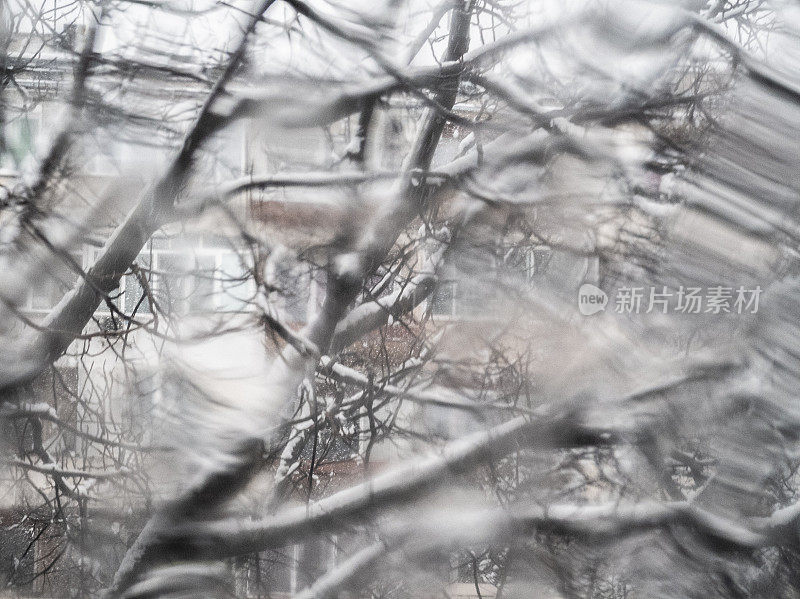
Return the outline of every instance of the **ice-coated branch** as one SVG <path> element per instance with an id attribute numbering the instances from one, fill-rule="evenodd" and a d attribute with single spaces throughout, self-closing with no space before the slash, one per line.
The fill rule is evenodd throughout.
<path id="1" fill-rule="evenodd" d="M 130 470 L 126 469 L 94 471 L 88 471 L 64 468 L 60 467 L 54 463 L 36 464 L 29 463 L 21 460 L 3 460 L 0 463 L 7 466 L 21 468 L 29 471 L 61 477 L 95 479 L 100 480 L 117 478 L 131 475 Z"/>
<path id="2" fill-rule="evenodd" d="M 336 353 L 372 331 L 386 324 L 391 320 L 397 320 L 417 307 L 432 293 L 438 280 L 438 271 L 447 249 L 445 238 L 449 241 L 449 231 L 438 232 L 442 239 L 438 244 L 438 248 L 427 256 L 421 269 L 408 283 L 389 295 L 365 302 L 353 309 L 338 323 L 331 344 L 331 352 Z"/>
<path id="3" fill-rule="evenodd" d="M 507 454 L 518 446 L 569 447 L 590 444 L 608 444 L 617 441 L 616 431 L 603 427 L 584 424 L 579 415 L 570 411 L 559 416 L 548 416 L 549 407 L 537 410 L 541 417 L 521 416 L 489 429 L 449 443 L 439 453 L 407 462 L 364 483 L 336 493 L 309 505 L 286 510 L 269 517 L 247 521 L 238 518 L 183 524 L 162 530 L 152 546 L 140 556 L 140 566 L 151 560 L 157 560 L 160 553 L 158 545 L 176 551 L 179 556 L 207 559 L 215 559 L 261 551 L 270 547 L 282 546 L 302 538 L 307 534 L 339 530 L 352 522 L 366 520 L 379 509 L 388 509 L 401 503 L 411 501 L 447 483 L 452 477 L 468 473 L 480 465 Z M 630 430 L 625 433 L 625 438 L 635 441 Z"/>

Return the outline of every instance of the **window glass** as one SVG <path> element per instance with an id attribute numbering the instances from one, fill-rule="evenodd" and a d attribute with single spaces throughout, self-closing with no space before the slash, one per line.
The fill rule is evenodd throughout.
<path id="1" fill-rule="evenodd" d="M 7 123 L 4 128 L 4 136 L 6 147 L 6 151 L 2 156 L 0 167 L 15 171 L 20 171 L 27 167 L 30 161 L 34 160 L 36 141 L 40 128 L 40 120 L 36 111 L 23 113 Z"/>
<path id="2" fill-rule="evenodd" d="M 190 280 L 189 273 L 191 268 L 190 257 L 186 253 L 168 252 L 157 252 L 156 257 L 156 270 L 154 296 L 161 310 L 170 313 L 180 313 L 185 311 L 188 298 L 188 292 Z"/>
<path id="3" fill-rule="evenodd" d="M 548 247 L 537 247 L 532 250 L 532 275 L 534 276 L 546 273 L 550 260 L 552 257 L 552 250 Z"/>
<path id="4" fill-rule="evenodd" d="M 443 281 L 438 284 L 432 296 L 432 300 L 431 312 L 435 315 L 451 316 L 455 313 L 456 283 L 451 281 Z"/>
<path id="5" fill-rule="evenodd" d="M 187 289 L 186 291 L 189 303 L 189 309 L 194 312 L 207 312 L 214 309 L 214 280 L 217 273 L 215 268 L 216 264 L 215 256 L 211 255 L 200 255 L 195 258 L 195 264 L 187 283 Z"/>
<path id="6" fill-rule="evenodd" d="M 246 309 L 247 304 L 252 298 L 252 285 L 246 270 L 239 255 L 233 252 L 226 252 L 221 256 L 219 278 L 221 285 L 220 299 L 218 305 L 221 310 L 232 311 L 240 311 Z"/>
<path id="7" fill-rule="evenodd" d="M 290 323 L 302 324 L 307 321 L 308 305 L 310 300 L 311 278 L 307 265 L 290 258 L 278 262 L 275 267 L 275 284 L 278 288 L 283 319 Z"/>
<path id="8" fill-rule="evenodd" d="M 270 592 L 283 593 L 288 593 L 292 592 L 292 574 L 295 568 L 294 550 L 292 546 L 281 550 L 269 550 L 262 553 L 261 565 L 263 574 L 267 582 L 267 587 Z"/>
<path id="9" fill-rule="evenodd" d="M 119 284 L 111 291 L 108 294 L 112 302 L 118 309 L 122 310 L 124 306 L 124 295 L 121 287 L 124 283 L 120 280 Z M 102 253 L 102 248 L 89 248 L 87 254 L 87 263 L 84 268 L 87 270 L 94 265 Z M 98 307 L 98 312 L 107 313 L 111 312 L 110 311 L 107 304 L 103 299 Z"/>
<path id="10" fill-rule="evenodd" d="M 136 309 L 138 313 L 151 313 L 150 303 L 145 296 L 145 292 L 139 281 L 138 277 L 133 274 L 125 275 L 124 307 L 126 313 L 131 314 Z M 150 267 L 150 254 L 149 252 L 138 255 L 136 263 L 142 270 L 142 273 L 149 282 L 152 290 L 152 283 L 153 279 L 149 271 Z"/>

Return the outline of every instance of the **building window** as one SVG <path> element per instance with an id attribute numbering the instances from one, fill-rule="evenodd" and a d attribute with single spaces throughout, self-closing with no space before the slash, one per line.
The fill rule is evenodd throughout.
<path id="1" fill-rule="evenodd" d="M 154 300 L 161 310 L 180 314 L 220 311 L 225 312 L 246 311 L 255 294 L 255 286 L 246 260 L 232 249 L 217 247 L 202 247 L 183 250 L 171 248 L 168 240 L 155 239 L 138 256 L 135 263 L 146 280 Z M 121 279 L 118 287 L 109 294 L 114 305 L 127 314 L 151 314 L 151 303 L 137 275 L 130 272 Z M 102 253 L 102 249 L 90 248 L 87 264 L 92 265 Z M 104 301 L 98 308 L 98 314 L 110 314 L 110 309 Z"/>
<path id="2" fill-rule="evenodd" d="M 432 296 L 431 311 L 434 316 L 446 317 L 469 318 L 478 317 L 486 309 L 487 303 L 495 297 L 496 289 L 492 284 L 492 279 L 496 274 L 496 268 L 488 267 L 483 277 L 471 276 L 458 271 L 454 277 L 440 281 Z"/>
<path id="3" fill-rule="evenodd" d="M 222 311 L 242 311 L 247 309 L 248 302 L 254 297 L 254 287 L 246 265 L 242 262 L 242 257 L 231 251 L 216 256 L 216 268 L 219 293 L 214 293 L 218 300 L 215 308 Z"/>
<path id="4" fill-rule="evenodd" d="M 126 314 L 141 313 L 151 313 L 151 303 L 149 299 L 146 295 L 145 289 L 141 282 L 140 275 L 147 279 L 151 264 L 151 256 L 148 254 L 140 254 L 137 258 L 136 263 L 137 267 L 141 269 L 139 274 L 132 273 L 124 277 L 121 282 L 124 288 L 124 310 Z M 152 279 L 151 277 L 148 284 Z"/>
<path id="5" fill-rule="evenodd" d="M 187 282 L 187 292 L 189 300 L 189 310 L 192 312 L 208 312 L 214 310 L 216 301 L 215 294 L 216 279 L 215 274 L 217 267 L 217 257 L 212 254 L 203 254 L 196 257 L 192 275 Z M 220 258 L 220 262 L 224 261 Z"/>
<path id="6" fill-rule="evenodd" d="M 535 278 L 546 273 L 552 256 L 552 250 L 547 246 L 533 246 L 508 252 L 503 259 L 486 260 L 484 256 L 475 258 L 463 265 L 447 264 L 442 269 L 444 274 L 428 302 L 433 316 L 456 318 L 475 318 L 480 316 L 489 302 L 496 298 L 497 287 L 492 281 L 497 278 L 509 277 L 516 278 L 523 277 L 525 281 L 532 284 Z"/>
<path id="7" fill-rule="evenodd" d="M 552 249 L 548 246 L 540 245 L 536 246 L 519 247 L 513 248 L 507 252 L 504 258 L 504 262 L 507 268 L 513 273 L 521 273 L 529 282 L 536 277 L 546 273 L 552 256 Z"/>
<path id="8" fill-rule="evenodd" d="M 18 115 L 7 122 L 3 128 L 3 136 L 5 144 L 5 151 L 0 157 L 0 170 L 16 173 L 26 170 L 35 162 L 36 142 L 42 128 L 42 106 L 37 106 Z"/>
<path id="9" fill-rule="evenodd" d="M 529 264 L 529 277 L 541 275 L 546 273 L 553 253 L 551 248 L 547 246 L 538 246 L 530 249 L 526 254 Z"/>
<path id="10" fill-rule="evenodd" d="M 270 297 L 271 303 L 277 313 L 278 318 L 289 324 L 305 324 L 308 320 L 310 314 L 320 305 L 324 295 L 325 284 L 323 278 L 310 264 L 301 261 L 287 253 L 270 260 L 267 270 L 267 281 L 275 290 Z"/>
<path id="11" fill-rule="evenodd" d="M 195 314 L 207 312 L 243 312 L 251 309 L 256 291 L 248 257 L 226 247 L 201 246 L 185 249 L 172 248 L 168 240 L 154 238 L 135 260 L 137 275 L 132 268 L 121 278 L 117 287 L 108 294 L 113 306 L 128 315 L 146 315 L 152 313 L 152 305 L 141 282 L 140 275 L 144 278 L 154 301 L 163 312 L 179 314 Z M 75 286 L 80 276 L 78 269 L 86 271 L 99 259 L 103 252 L 101 248 L 86 246 L 79 252 L 72 252 L 69 259 L 54 257 L 27 294 L 21 309 L 28 313 L 48 313 Z M 321 301 L 324 283 L 308 265 L 297 262 L 277 271 L 279 282 L 280 309 L 288 323 L 305 323 L 312 307 Z M 98 318 L 110 316 L 111 312 L 108 302 L 102 300 L 97 309 Z"/>
<path id="12" fill-rule="evenodd" d="M 136 262 L 147 280 L 154 299 L 162 311 L 182 313 L 198 313 L 215 311 L 232 312 L 246 311 L 253 298 L 255 289 L 247 265 L 241 256 L 234 251 L 226 249 L 203 248 L 193 251 L 182 251 L 163 249 L 141 252 Z M 138 313 L 150 313 L 152 308 L 138 277 L 131 273 L 122 280 L 125 313 L 131 314 L 138 304 Z"/>
<path id="13" fill-rule="evenodd" d="M 453 281 L 443 281 L 438 284 L 432 295 L 431 304 L 431 313 L 436 316 L 444 316 L 453 317 L 457 315 L 456 298 L 456 293 L 457 283 Z"/>
<path id="14" fill-rule="evenodd" d="M 155 270 L 153 295 L 160 308 L 170 313 L 185 313 L 188 309 L 189 294 L 192 288 L 192 277 L 190 273 L 193 269 L 191 256 L 186 252 L 162 251 L 155 254 Z"/>

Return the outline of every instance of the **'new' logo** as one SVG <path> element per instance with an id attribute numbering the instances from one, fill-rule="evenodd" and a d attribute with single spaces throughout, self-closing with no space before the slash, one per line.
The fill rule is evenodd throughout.
<path id="1" fill-rule="evenodd" d="M 578 292 L 578 306 L 580 313 L 586 316 L 590 316 L 604 310 L 608 302 L 608 297 L 606 293 L 594 285 L 585 282 L 580 288 Z"/>

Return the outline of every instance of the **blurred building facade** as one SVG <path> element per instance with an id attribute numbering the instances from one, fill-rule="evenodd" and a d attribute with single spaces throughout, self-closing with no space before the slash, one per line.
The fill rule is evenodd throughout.
<path id="1" fill-rule="evenodd" d="M 318 257 L 306 250 L 331 243 L 331 224 L 350 219 L 347 191 L 322 191 L 299 188 L 240 193 L 227 203 L 231 219 L 224 227 L 209 226 L 201 217 L 197 226 L 167 226 L 149 241 L 115 292 L 98 309 L 86 333 L 126 334 L 132 320 L 154 324 L 153 313 L 172 314 L 178 320 L 218 316 L 243 319 L 258 309 L 269 309 L 277 319 L 299 330 L 321 304 L 326 281 Z M 140 143 L 133 131 L 130 139 L 96 139 L 92 160 L 70 165 L 74 170 L 63 185 L 46 195 L 47 209 L 56 214 L 91 219 L 96 225 L 80 246 L 48 262 L 20 307 L 24 317 L 35 323 L 41 321 L 100 255 L 103 243 L 135 199 L 170 157 L 169 134 Z M 102 336 L 78 340 L 38 383 L 31 399 L 42 411 L 52 410 L 60 421 L 94 434 L 110 430 L 136 431 L 135 438 L 144 443 L 158 407 L 160 376 L 134 348 L 143 334 L 131 333 L 129 357 L 138 376 L 120 383 L 106 367 Z M 453 363 L 467 358 L 465 339 L 485 335 L 491 302 L 503 303 L 492 278 L 510 268 L 525 285 L 536 285 L 554 272 L 574 278 L 574 286 L 599 277 L 597 262 L 535 242 L 494 262 L 482 254 L 441 265 L 437 290 L 414 311 L 424 326 L 441 329 L 440 348 Z M 239 123 L 210 144 L 197 166 L 219 185 L 258 174 L 307 171 L 313 164 L 330 164 L 342 158 L 356 125 L 354 117 L 338 123 L 327 130 L 261 131 L 257 123 Z M 34 514 L 26 508 L 39 500 L 31 486 L 15 485 L 0 500 L 0 582 L 34 595 L 62 596 L 75 586 L 70 570 L 46 576 L 36 568 L 67 549 L 69 526 L 50 523 L 49 513 Z M 6 114 L 0 167 L 0 188 L 12 189 L 35 170 L 49 141 L 65 120 L 63 106 L 59 101 L 72 61 L 50 46 L 18 81 L 35 94 L 17 98 L 19 109 Z M 302 588 L 361 541 L 344 537 L 321 537 L 305 544 L 237 559 L 237 595 L 255 598 L 267 587 L 272 597 L 287 597 Z M 365 436 L 354 430 L 352 439 L 341 439 L 328 448 L 333 459 L 319 469 L 313 497 L 321 497 L 362 479 L 366 469 L 380 469 L 404 452 L 391 444 L 376 445 L 368 468 L 363 463 Z M 375 137 L 384 141 L 373 153 L 371 168 L 398 171 L 413 135 L 416 114 L 387 107 L 377 116 Z M 476 585 L 469 555 L 440 555 L 439 580 L 452 599 L 494 598 L 495 587 L 485 582 Z M 482 425 L 470 418 L 437 409 L 408 407 L 400 417 L 423 433 L 448 440 Z M 55 461 L 70 465 L 80 455 L 85 469 L 103 468 L 104 456 L 93 451 L 91 441 L 45 423 L 44 440 Z M 371 361 L 379 343 L 399 358 L 407 355 L 414 340 L 403 322 L 386 326 L 385 337 L 374 336 L 344 353 L 352 365 Z M 206 89 L 198 83 L 174 82 L 157 68 L 143 77 L 160 84 L 159 98 L 189 104 L 201 101 Z M 469 146 L 468 132 L 448 124 L 432 168 L 457 158 Z M 251 249 L 240 243 L 233 220 L 249 231 L 257 230 L 276 248 L 270 259 L 259 263 Z M 436 389 L 478 389 L 482 385 L 453 370 L 437 374 Z M 84 398 L 99 398 L 112 382 L 121 386 L 114 403 L 89 406 Z M 253 275 L 255 268 L 275 292 L 260 300 Z M 112 568 L 122 555 L 109 555 L 106 564 L 93 564 L 98 569 Z M 465 116 L 474 118 L 476 108 L 468 104 L 455 107 Z M 7 436 L 33 444 L 21 430 Z M 63 51 L 71 42 L 67 31 L 59 39 Z M 43 482 L 48 474 L 32 472 L 25 475 Z M 380 290 L 385 295 L 395 291 L 391 285 Z"/>

